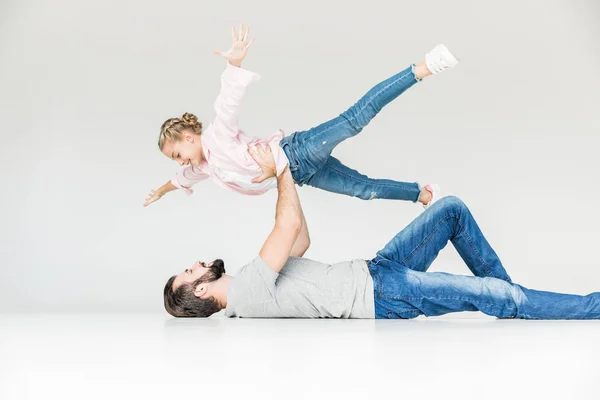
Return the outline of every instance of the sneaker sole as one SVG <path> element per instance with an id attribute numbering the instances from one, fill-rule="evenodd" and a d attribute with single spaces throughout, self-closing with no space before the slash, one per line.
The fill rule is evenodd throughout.
<path id="1" fill-rule="evenodd" d="M 449 66 L 451 68 L 455 66 L 459 63 L 459 59 L 451 52 L 449 50 L 445 45 L 442 44 L 438 45 L 441 50 L 441 54 L 445 61 Z"/>

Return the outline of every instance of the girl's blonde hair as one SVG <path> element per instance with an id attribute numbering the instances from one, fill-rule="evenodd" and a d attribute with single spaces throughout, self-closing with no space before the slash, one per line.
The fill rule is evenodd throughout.
<path id="1" fill-rule="evenodd" d="M 188 113 L 184 113 L 181 118 L 171 118 L 165 121 L 161 127 L 161 130 L 158 143 L 161 152 L 167 140 L 174 141 L 181 141 L 183 131 L 190 130 L 195 134 L 200 135 L 202 132 L 202 124 L 194 114 Z"/>

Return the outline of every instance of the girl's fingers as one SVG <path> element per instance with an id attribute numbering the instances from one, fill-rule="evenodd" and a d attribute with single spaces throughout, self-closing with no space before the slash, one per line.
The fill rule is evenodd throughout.
<path id="1" fill-rule="evenodd" d="M 236 27 L 232 26 L 232 43 L 235 43 L 236 39 L 235 28 Z"/>
<path id="2" fill-rule="evenodd" d="M 241 41 L 243 37 L 244 32 L 243 29 L 243 24 L 240 24 L 240 30 L 238 34 L 238 40 L 240 40 Z"/>
<path id="3" fill-rule="evenodd" d="M 249 43 L 248 43 L 246 47 L 250 47 L 251 46 L 255 39 L 254 36 Z"/>
<path id="4" fill-rule="evenodd" d="M 248 35 L 249 31 L 249 27 L 246 27 L 246 30 L 243 37 L 243 42 L 246 42 Z"/>

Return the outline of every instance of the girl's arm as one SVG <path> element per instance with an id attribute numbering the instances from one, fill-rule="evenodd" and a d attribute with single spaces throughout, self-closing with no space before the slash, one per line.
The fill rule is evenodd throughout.
<path id="1" fill-rule="evenodd" d="M 154 202 L 158 200 L 167 193 L 177 189 L 179 189 L 172 183 L 170 179 L 169 181 L 156 190 L 151 190 L 151 191 L 145 200 L 144 207 L 145 207 Z"/>
<path id="2" fill-rule="evenodd" d="M 216 113 L 216 118 L 215 122 L 221 129 L 218 130 L 234 135 L 238 135 L 239 130 L 237 119 L 240 110 L 241 102 L 247 87 L 251 82 L 261 79 L 260 75 L 250 71 L 241 68 L 241 64 L 246 55 L 249 46 L 253 43 L 254 39 L 247 43 L 249 28 L 244 31 L 242 24 L 239 34 L 236 34 L 235 30 L 232 26 L 232 47 L 226 53 L 216 49 L 215 53 L 224 57 L 228 62 L 227 66 L 221 77 L 221 88 L 214 105 Z"/>
<path id="3" fill-rule="evenodd" d="M 158 200 L 167 193 L 177 189 L 182 189 L 189 195 L 193 194 L 191 187 L 197 183 L 209 178 L 209 175 L 201 171 L 199 168 L 195 168 L 188 166 L 178 173 L 170 180 L 160 187 L 159 189 L 151 191 L 145 201 L 144 206 L 145 207 Z"/>

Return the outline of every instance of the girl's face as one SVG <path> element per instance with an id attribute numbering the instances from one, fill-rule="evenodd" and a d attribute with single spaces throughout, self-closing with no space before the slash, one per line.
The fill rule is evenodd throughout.
<path id="1" fill-rule="evenodd" d="M 186 165 L 199 166 L 203 159 L 202 144 L 200 139 L 200 135 L 197 135 L 188 130 L 187 130 L 182 133 L 182 140 L 178 141 L 173 141 L 169 140 L 165 142 L 162 150 L 163 154 L 172 159 L 182 166 Z"/>

